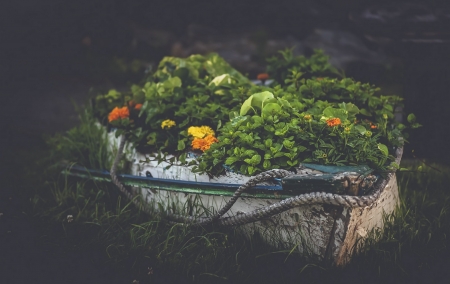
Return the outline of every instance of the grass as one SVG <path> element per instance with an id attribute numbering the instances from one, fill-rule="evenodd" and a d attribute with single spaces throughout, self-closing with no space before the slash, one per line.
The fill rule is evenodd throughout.
<path id="1" fill-rule="evenodd" d="M 31 150 L 22 152 L 12 165 L 24 173 L 17 182 L 17 192 L 24 202 L 24 210 L 36 226 L 40 237 L 36 245 L 77 255 L 82 252 L 87 255 L 91 264 L 108 268 L 108 272 L 118 276 L 112 279 L 128 282 L 113 282 L 107 277 L 94 283 L 130 283 L 134 280 L 144 283 L 295 283 L 438 283 L 443 276 L 448 278 L 450 221 L 450 167 L 429 162 L 430 167 L 418 161 L 403 161 L 402 166 L 410 170 L 397 173 L 401 202 L 395 215 L 385 217 L 387 222 L 383 232 L 375 232 L 364 244 L 365 250 L 359 255 L 355 256 L 350 264 L 344 268 L 336 268 L 325 264 L 309 262 L 292 250 L 277 251 L 265 244 L 257 234 L 249 240 L 244 238 L 241 232 L 233 228 L 208 230 L 201 228 L 193 229 L 177 224 L 171 224 L 157 215 L 149 216 L 139 211 L 131 204 L 124 201 L 112 184 L 77 179 L 62 175 L 52 164 L 70 151 L 80 164 L 90 167 L 108 168 L 110 161 L 103 151 L 95 151 L 96 147 L 104 148 L 104 134 L 96 130 L 89 119 L 84 125 L 52 140 L 50 147 L 39 144 L 40 153 Z M 73 221 L 69 221 L 68 215 L 73 215 Z"/>

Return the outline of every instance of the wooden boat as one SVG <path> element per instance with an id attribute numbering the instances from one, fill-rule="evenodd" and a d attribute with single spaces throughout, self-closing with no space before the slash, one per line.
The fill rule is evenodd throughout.
<path id="1" fill-rule="evenodd" d="M 358 242 L 375 230 L 383 230 L 383 216 L 394 211 L 398 203 L 398 188 L 395 173 L 389 173 L 383 177 L 376 176 L 366 167 L 327 167 L 304 164 L 299 167 L 296 174 L 282 179 L 273 179 L 252 187 L 235 198 L 236 190 L 252 178 L 230 172 L 221 177 L 211 177 L 192 173 L 189 167 L 176 165 L 169 167 L 167 162 L 159 164 L 155 161 L 148 163 L 141 163 L 145 156 L 128 148 L 124 153 L 132 164 L 130 174 L 117 175 L 120 183 L 139 190 L 143 198 L 155 212 L 162 211 L 178 220 L 189 220 L 193 222 L 206 216 L 213 216 L 234 198 L 236 201 L 222 217 L 215 220 L 220 225 L 236 225 L 248 235 L 259 234 L 263 240 L 277 248 L 290 249 L 297 247 L 300 252 L 316 260 L 332 262 L 336 266 L 345 265 L 358 250 Z M 75 176 L 105 180 L 112 180 L 108 171 L 91 170 L 73 166 L 67 173 Z M 111 133 L 110 138 L 111 150 L 114 154 L 120 143 Z M 397 163 L 401 160 L 402 148 L 397 150 Z M 291 207 L 287 210 L 276 209 L 281 205 Z"/>

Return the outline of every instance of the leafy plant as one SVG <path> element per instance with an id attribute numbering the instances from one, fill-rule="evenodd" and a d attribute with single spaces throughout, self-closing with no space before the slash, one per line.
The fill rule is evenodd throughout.
<path id="1" fill-rule="evenodd" d="M 52 150 L 52 154 L 55 160 L 63 160 L 69 163 L 76 163 L 86 167 L 100 169 L 109 169 L 112 163 L 112 158 L 108 149 L 108 142 L 106 129 L 100 126 L 93 114 L 92 108 L 87 107 L 83 109 L 78 109 L 80 120 L 79 126 L 75 127 L 64 133 L 60 133 L 48 139 L 47 142 L 50 146 Z"/>
<path id="2" fill-rule="evenodd" d="M 267 59 L 268 64 L 267 71 L 271 78 L 275 80 L 277 84 L 285 85 L 303 78 L 307 79 L 310 78 L 330 76 L 335 77 L 340 77 L 342 76 L 339 71 L 330 64 L 328 60 L 329 58 L 322 50 L 316 49 L 311 57 L 299 56 L 293 56 L 293 48 L 279 51 L 280 55 L 271 57 Z"/>
<path id="3" fill-rule="evenodd" d="M 301 162 L 311 162 L 323 164 L 344 165 L 352 165 L 367 163 L 376 168 L 383 168 L 387 161 L 394 160 L 386 145 L 379 142 L 381 133 L 372 129 L 370 122 L 366 121 L 355 122 L 357 116 L 360 112 L 358 107 L 351 103 L 332 103 L 325 101 L 301 104 L 301 108 L 294 108 L 287 99 L 276 97 L 271 93 L 266 91 L 251 95 L 241 106 L 240 116 L 233 119 L 220 130 L 219 142 L 212 145 L 210 149 L 204 153 L 196 170 L 216 174 L 220 174 L 224 170 L 222 166 L 224 164 L 243 174 L 252 175 L 266 170 L 282 168 L 291 168 L 296 166 Z"/>
<path id="4" fill-rule="evenodd" d="M 129 93 L 122 94 L 113 90 L 105 95 L 98 96 L 96 100 L 99 115 L 105 117 L 109 110 L 108 120 L 111 125 L 118 128 L 116 135 L 125 134 L 139 151 L 152 154 L 159 161 L 163 161 L 168 153 L 173 154 L 184 164 L 187 150 L 196 150 L 204 153 L 194 171 L 222 174 L 224 164 L 243 174 L 251 175 L 269 169 L 294 167 L 301 162 L 310 162 L 334 165 L 352 165 L 366 163 L 375 168 L 384 169 L 393 161 L 393 147 L 401 145 L 407 137 L 404 129 L 420 127 L 413 114 L 408 116 L 409 127 L 395 120 L 396 111 L 403 107 L 401 97 L 381 95 L 379 88 L 367 83 L 357 82 L 350 78 L 342 78 L 339 72 L 328 63 L 328 57 L 319 49 L 309 58 L 302 56 L 293 57 L 292 50 L 280 51 L 281 57 L 269 58 L 268 70 L 278 83 L 270 87 L 253 85 L 248 79 L 230 66 L 217 53 L 205 56 L 193 55 L 185 59 L 170 57 L 163 58 L 156 71 L 140 85 L 133 85 Z M 188 130 L 199 126 L 211 129 L 210 135 L 192 136 Z M 220 132 L 220 136 L 216 138 L 213 129 Z M 339 78 L 331 78 L 326 75 L 332 75 Z"/>

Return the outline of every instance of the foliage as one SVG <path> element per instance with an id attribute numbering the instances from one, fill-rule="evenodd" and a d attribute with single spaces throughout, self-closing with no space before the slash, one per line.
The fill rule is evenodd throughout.
<path id="1" fill-rule="evenodd" d="M 381 134 L 378 128 L 373 129 L 370 121 L 356 121 L 356 117 L 360 114 L 359 108 L 351 103 L 333 103 L 325 101 L 310 99 L 303 99 L 303 104 L 296 104 L 301 108 L 294 108 L 288 101 L 267 91 L 251 95 L 243 104 L 241 108 L 241 115 L 225 125 L 220 131 L 219 142 L 212 145 L 210 150 L 200 157 L 200 163 L 196 170 L 220 174 L 223 170 L 222 164 L 229 166 L 234 170 L 247 175 L 252 175 L 266 170 L 282 168 L 293 168 L 301 162 L 340 165 L 353 165 L 367 163 L 375 168 L 383 168 L 387 160 L 392 162 L 393 158 L 389 153 L 387 146 L 379 142 Z"/>
<path id="2" fill-rule="evenodd" d="M 185 59 L 170 57 L 163 58 L 156 71 L 140 86 L 132 85 L 130 93 L 121 94 L 113 90 L 96 98 L 97 115 L 104 118 L 109 112 L 108 119 L 112 126 L 119 128 L 116 135 L 124 133 L 139 151 L 152 154 L 159 161 L 163 161 L 168 153 L 173 154 L 184 164 L 187 150 L 205 152 L 193 170 L 217 175 L 223 172 L 223 165 L 229 166 L 234 170 L 243 174 L 250 175 L 274 168 L 291 169 L 301 162 L 310 162 L 334 165 L 351 165 L 364 163 L 379 169 L 386 169 L 393 160 L 393 147 L 399 146 L 407 139 L 406 128 L 420 127 L 412 114 L 408 116 L 408 127 L 396 120 L 396 112 L 403 107 L 401 97 L 381 95 L 379 88 L 367 83 L 357 82 L 350 78 L 335 78 L 342 75 L 328 63 L 328 57 L 319 49 L 309 58 L 302 56 L 293 57 L 292 50 L 280 51 L 281 57 L 269 58 L 268 70 L 277 82 L 270 87 L 253 85 L 248 79 L 232 68 L 215 53 L 205 56 L 193 55 Z M 212 128 L 220 133 L 220 137 L 194 137 L 186 130 L 199 126 Z M 193 160 L 189 165 L 197 163 Z"/>
<path id="3" fill-rule="evenodd" d="M 279 51 L 280 55 L 271 57 L 267 59 L 268 64 L 267 71 L 272 79 L 278 84 L 284 85 L 294 78 L 296 79 L 305 78 L 304 79 L 327 76 L 338 77 L 342 76 L 337 69 L 332 66 L 328 61 L 329 57 L 321 50 L 315 48 L 313 55 L 309 57 L 301 56 L 293 56 L 293 48 Z"/>
<path id="4" fill-rule="evenodd" d="M 109 169 L 112 163 L 112 158 L 108 146 L 107 133 L 106 129 L 100 126 L 98 122 L 94 117 L 92 112 L 92 108 L 88 107 L 82 109 L 78 109 L 80 120 L 79 126 L 75 127 L 64 133 L 59 133 L 54 136 L 49 138 L 47 142 L 53 150 L 52 155 L 55 159 L 60 161 L 63 160 L 67 162 L 74 163 L 90 168 L 101 169 Z"/>
<path id="5" fill-rule="evenodd" d="M 206 125 L 215 129 L 224 121 L 228 120 L 229 109 L 237 108 L 247 95 L 244 90 L 250 86 L 249 80 L 231 67 L 220 57 L 216 54 L 211 54 L 206 56 L 194 55 L 185 59 L 170 57 L 165 57 L 160 63 L 155 73 L 145 80 L 142 85 L 132 85 L 130 93 L 122 94 L 114 90 L 105 95 L 101 95 L 96 98 L 96 115 L 101 118 L 105 117 L 112 108 L 127 105 L 131 108 L 130 119 L 130 124 L 123 127 L 127 131 L 128 140 L 135 143 L 136 147 L 142 151 L 147 152 L 165 151 L 172 152 L 184 150 L 180 146 L 189 140 L 186 130 L 187 126 L 195 126 Z M 170 120 L 175 123 L 174 127 L 162 127 L 162 122 Z M 135 110 L 132 106 L 142 104 L 139 110 Z"/>

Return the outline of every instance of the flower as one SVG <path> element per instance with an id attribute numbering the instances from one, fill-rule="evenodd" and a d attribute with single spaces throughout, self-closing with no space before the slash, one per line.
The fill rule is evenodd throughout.
<path id="1" fill-rule="evenodd" d="M 370 125 L 371 129 L 375 129 L 378 127 L 374 124 L 372 124 Z"/>
<path id="2" fill-rule="evenodd" d="M 194 126 L 192 126 L 188 128 L 188 134 L 196 138 L 203 138 L 208 135 L 215 135 L 214 131 L 209 127 L 207 126 L 202 126 L 198 127 Z"/>
<path id="3" fill-rule="evenodd" d="M 332 127 L 337 126 L 341 124 L 341 122 L 340 118 L 330 118 L 332 119 L 327 119 L 326 122 L 329 127 Z"/>
<path id="4" fill-rule="evenodd" d="M 351 128 L 349 127 L 345 127 L 344 130 L 344 132 L 348 134 L 349 132 L 350 134 Z"/>
<path id="5" fill-rule="evenodd" d="M 306 121 L 310 121 L 312 118 L 312 116 L 308 114 L 307 114 L 303 117 Z"/>
<path id="6" fill-rule="evenodd" d="M 161 124 L 161 128 L 163 129 L 167 128 L 170 129 L 172 127 L 176 125 L 175 121 L 168 119 L 166 120 L 164 120 Z"/>
<path id="7" fill-rule="evenodd" d="M 193 149 L 198 149 L 204 152 L 205 151 L 209 149 L 212 144 L 218 142 L 217 138 L 216 138 L 212 135 L 208 135 L 204 138 L 197 138 L 197 137 L 192 141 L 191 145 Z"/>
<path id="8" fill-rule="evenodd" d="M 109 122 L 111 122 L 120 119 L 128 118 L 129 116 L 129 111 L 127 107 L 124 107 L 120 108 L 116 107 L 109 113 L 108 118 Z"/>
<path id="9" fill-rule="evenodd" d="M 257 80 L 264 81 L 268 79 L 269 77 L 270 76 L 266 73 L 261 73 L 257 75 Z"/>

